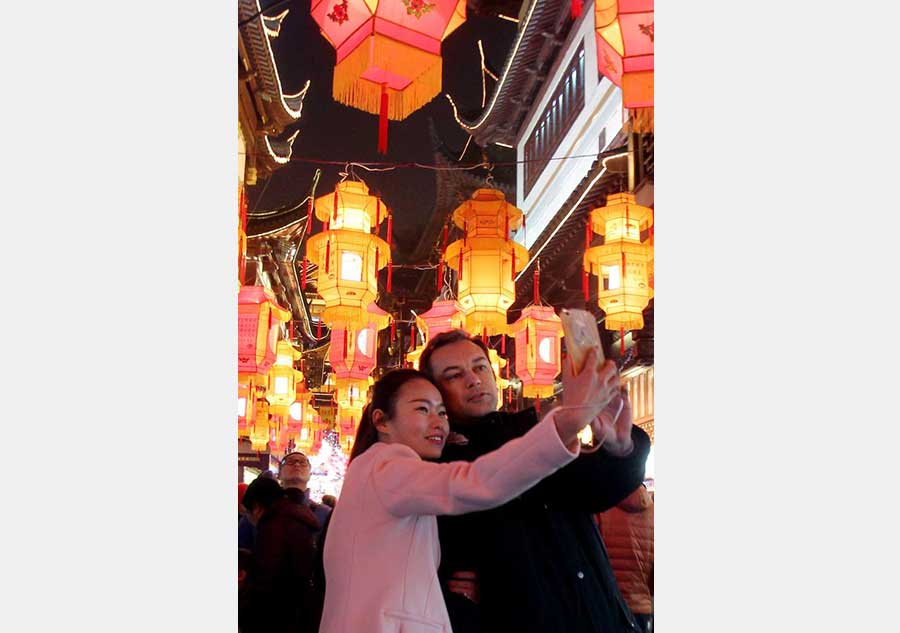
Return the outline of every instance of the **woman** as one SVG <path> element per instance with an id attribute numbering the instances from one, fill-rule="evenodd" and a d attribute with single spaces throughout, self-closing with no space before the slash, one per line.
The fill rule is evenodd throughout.
<path id="1" fill-rule="evenodd" d="M 364 411 L 342 488 L 340 499 L 333 513 L 324 548 L 326 591 L 320 633 L 400 632 L 404 633 L 452 631 L 438 578 L 439 548 L 435 515 L 464 513 L 492 508 L 505 503 L 577 457 L 579 450 L 577 431 L 603 408 L 583 407 L 584 416 L 556 415 L 562 408 L 555 409 L 525 435 L 474 461 L 439 464 L 424 460 L 439 458 L 450 431 L 440 392 L 424 374 L 407 368 L 390 372 L 375 384 L 371 401 Z"/>

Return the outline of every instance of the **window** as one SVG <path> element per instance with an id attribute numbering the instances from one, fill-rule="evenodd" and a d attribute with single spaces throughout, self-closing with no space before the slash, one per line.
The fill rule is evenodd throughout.
<path id="1" fill-rule="evenodd" d="M 582 44 L 568 66 L 535 126 L 525 146 L 524 153 L 526 162 L 524 168 L 524 193 L 526 197 L 548 163 L 551 156 L 584 107 L 584 49 Z"/>

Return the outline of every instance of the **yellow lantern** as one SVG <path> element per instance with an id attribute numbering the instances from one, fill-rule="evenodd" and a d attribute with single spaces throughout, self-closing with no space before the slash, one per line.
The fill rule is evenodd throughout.
<path id="1" fill-rule="evenodd" d="M 521 245 L 509 239 L 510 231 L 521 227 L 523 212 L 506 201 L 503 192 L 492 189 L 479 189 L 453 212 L 453 222 L 464 231 L 464 238 L 449 245 L 444 256 L 446 263 L 459 274 L 457 296 L 465 316 L 466 329 L 473 334 L 495 335 L 507 332 L 506 314 L 509 307 L 515 300 L 515 274 L 523 269 L 528 261 L 528 251 Z"/>
<path id="2" fill-rule="evenodd" d="M 337 377 L 335 381 L 336 389 L 338 427 L 340 433 L 342 449 L 345 445 L 345 438 L 354 438 L 367 400 L 368 390 L 373 381 L 371 377 L 363 378 L 347 378 Z"/>
<path id="3" fill-rule="evenodd" d="M 304 374 L 294 369 L 293 362 L 302 355 L 295 350 L 289 341 L 283 340 L 278 342 L 275 362 L 269 371 L 268 388 L 266 394 L 266 398 L 271 405 L 280 407 L 279 414 L 286 416 L 288 407 L 296 400 L 296 387 L 298 380 L 302 380 Z"/>
<path id="4" fill-rule="evenodd" d="M 522 393 L 524 397 L 535 398 L 546 398 L 553 395 L 555 377 L 559 374 L 561 367 L 561 340 L 563 333 L 561 322 L 551 306 L 531 305 L 523 310 L 520 318 L 510 326 L 510 332 L 515 338 L 516 372 L 522 382 Z"/>
<path id="5" fill-rule="evenodd" d="M 591 211 L 591 226 L 593 231 L 604 236 L 604 244 L 586 250 L 584 256 L 584 269 L 598 277 L 598 304 L 606 314 L 605 327 L 611 330 L 631 330 L 643 328 L 643 311 L 653 294 L 649 281 L 649 263 L 652 259 L 652 245 L 641 242 L 641 231 L 652 227 L 652 209 L 636 204 L 633 194 L 622 192 L 608 197 L 606 206 Z"/>
<path id="6" fill-rule="evenodd" d="M 257 409 L 256 414 L 256 418 L 251 428 L 250 433 L 251 449 L 258 452 L 262 452 L 268 450 L 268 444 L 271 439 L 271 432 L 269 416 L 269 406 L 265 399 L 258 399 L 256 405 Z"/>
<path id="7" fill-rule="evenodd" d="M 352 329 L 364 328 L 371 318 L 367 307 L 377 299 L 377 272 L 391 261 L 390 245 L 372 232 L 389 214 L 388 208 L 382 204 L 378 197 L 369 195 L 368 187 L 363 182 L 347 181 L 338 184 L 334 192 L 315 199 L 315 216 L 328 225 L 326 230 L 308 239 L 307 257 L 318 266 L 318 292 L 326 302 L 320 318 L 331 327 L 342 326 Z"/>
<path id="8" fill-rule="evenodd" d="M 499 355 L 495 349 L 489 349 L 489 360 L 493 370 L 498 388 L 498 408 L 502 408 L 503 402 L 503 391 L 510 385 L 510 380 L 502 378 L 501 369 L 508 364 L 507 360 L 499 356 Z"/>

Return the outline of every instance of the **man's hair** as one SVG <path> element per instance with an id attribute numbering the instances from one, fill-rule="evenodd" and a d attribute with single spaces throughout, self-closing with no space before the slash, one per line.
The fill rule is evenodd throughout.
<path id="1" fill-rule="evenodd" d="M 244 506 L 248 511 L 252 511 L 256 505 L 265 509 L 269 508 L 273 503 L 285 495 L 284 491 L 276 480 L 260 475 L 249 485 L 244 495 L 242 502 Z"/>
<path id="2" fill-rule="evenodd" d="M 483 350 L 486 358 L 490 361 L 489 351 L 487 346 L 480 336 L 472 336 L 462 329 L 454 329 L 437 335 L 431 338 L 420 356 L 419 365 L 420 370 L 433 380 L 436 380 L 430 363 L 430 359 L 434 352 L 444 346 L 464 340 L 470 341 Z"/>
<path id="3" fill-rule="evenodd" d="M 280 465 L 283 466 L 288 458 L 293 455 L 301 455 L 308 460 L 308 456 L 304 453 L 300 451 L 292 451 L 283 456 L 280 461 Z"/>

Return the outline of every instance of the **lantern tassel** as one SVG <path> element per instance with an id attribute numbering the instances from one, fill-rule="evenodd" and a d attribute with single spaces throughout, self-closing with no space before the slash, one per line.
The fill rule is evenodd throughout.
<path id="1" fill-rule="evenodd" d="M 377 152 L 383 155 L 387 155 L 388 131 L 388 104 L 389 100 L 386 85 L 381 83 L 380 107 L 379 114 L 378 143 Z"/>
<path id="2" fill-rule="evenodd" d="M 387 265 L 387 274 L 386 291 L 390 293 L 392 290 L 392 266 L 389 262 Z"/>
<path id="3" fill-rule="evenodd" d="M 322 338 L 322 327 L 321 329 L 322 323 L 320 318 L 317 323 L 317 338 L 320 339 Z"/>
<path id="4" fill-rule="evenodd" d="M 570 5 L 572 18 L 575 19 L 579 18 L 583 12 L 583 4 L 582 0 L 571 0 Z"/>
<path id="5" fill-rule="evenodd" d="M 330 253 L 331 249 L 330 244 L 330 239 L 326 241 L 325 271 L 326 275 L 329 274 L 330 264 Z"/>
<path id="6" fill-rule="evenodd" d="M 387 219 L 387 229 L 386 242 L 389 247 L 392 245 L 392 230 L 393 224 L 392 215 L 389 215 Z"/>
<path id="7" fill-rule="evenodd" d="M 583 270 L 582 281 L 582 288 L 585 302 L 588 302 L 590 300 L 589 291 L 589 276 L 587 270 Z"/>
<path id="8" fill-rule="evenodd" d="M 516 264 L 515 247 L 511 252 L 511 278 L 514 283 L 515 280 Z"/>
<path id="9" fill-rule="evenodd" d="M 625 331 L 624 327 L 620 327 L 620 355 L 624 357 L 625 351 Z"/>
<path id="10" fill-rule="evenodd" d="M 541 406 L 541 399 L 539 396 L 535 398 L 535 407 L 536 413 L 540 414 Z"/>
<path id="11" fill-rule="evenodd" d="M 338 216 L 338 191 L 339 190 L 335 189 L 333 200 L 333 221 L 336 221 Z"/>
<path id="12" fill-rule="evenodd" d="M 306 291 L 307 279 L 307 275 L 308 259 L 304 256 L 302 261 L 301 276 L 301 289 Z"/>
<path id="13" fill-rule="evenodd" d="M 534 292 L 534 305 L 540 305 L 539 280 L 540 272 L 539 265 L 535 267 L 534 276 L 533 288 Z"/>
<path id="14" fill-rule="evenodd" d="M 487 331 L 486 326 L 483 326 L 482 338 L 482 342 L 486 344 L 485 345 L 487 344 Z"/>
<path id="15" fill-rule="evenodd" d="M 436 291 L 439 295 L 442 287 L 443 273 L 443 259 L 438 264 L 437 270 L 436 287 Z"/>
<path id="16" fill-rule="evenodd" d="M 391 322 L 391 332 L 390 330 L 391 342 L 393 343 L 395 342 L 396 332 L 396 321 L 392 319 Z"/>
<path id="17" fill-rule="evenodd" d="M 505 355 L 506 351 L 506 334 L 503 334 L 501 338 L 501 354 Z M 508 364 L 507 366 L 507 378 L 508 376 Z"/>
<path id="18" fill-rule="evenodd" d="M 380 251 L 379 247 L 376 247 L 375 254 L 375 268 L 376 274 L 379 269 L 379 265 Z"/>
<path id="19" fill-rule="evenodd" d="M 463 249 L 460 249 L 458 263 L 458 282 L 461 282 L 463 277 L 463 260 L 464 262 L 463 253 Z"/>

